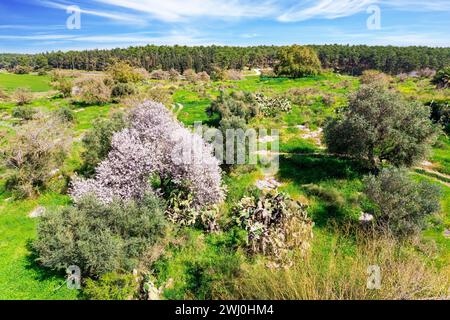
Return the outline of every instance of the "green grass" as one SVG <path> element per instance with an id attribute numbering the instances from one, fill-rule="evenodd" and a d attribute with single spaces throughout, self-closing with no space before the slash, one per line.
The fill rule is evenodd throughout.
<path id="1" fill-rule="evenodd" d="M 77 298 L 78 292 L 76 291 L 67 289 L 63 275 L 59 274 L 55 274 L 39 267 L 36 263 L 32 253 L 29 248 L 30 242 L 36 237 L 36 226 L 37 220 L 28 217 L 28 215 L 36 206 L 40 205 L 49 208 L 67 204 L 67 197 L 56 194 L 48 194 L 43 196 L 36 200 L 18 201 L 14 201 L 8 200 L 9 195 L 2 193 L 0 198 L 0 300 L 8 299 L 13 300 L 21 299 L 30 300 L 71 300 Z"/>
<path id="2" fill-rule="evenodd" d="M 4 88 L 6 90 L 11 92 L 20 87 L 25 87 L 29 88 L 34 92 L 45 92 L 51 90 L 50 83 L 50 78 L 47 76 L 41 76 L 28 74 L 26 75 L 19 75 L 7 73 L 0 73 L 0 88 Z"/>
<path id="3" fill-rule="evenodd" d="M 301 139 L 299 125 L 306 125 L 313 130 L 322 126 L 326 118 L 333 115 L 336 108 L 346 104 L 347 94 L 359 86 L 358 78 L 333 74 L 325 74 L 320 76 L 300 79 L 261 79 L 255 76 L 248 76 L 243 80 L 208 84 L 204 95 L 195 84 L 183 86 L 176 90 L 173 99 L 175 103 L 181 103 L 184 107 L 177 116 L 186 125 L 191 126 L 198 121 L 211 125 L 217 125 L 217 118 L 209 118 L 205 111 L 221 88 L 225 87 L 227 91 L 242 90 L 256 92 L 261 91 L 269 95 L 284 94 L 293 88 L 313 88 L 308 105 L 294 105 L 292 111 L 274 118 L 256 118 L 249 124 L 257 128 L 278 129 L 280 133 L 280 152 L 285 153 L 280 158 L 280 170 L 276 178 L 283 183 L 282 190 L 288 192 L 293 198 L 309 203 L 309 212 L 316 224 L 313 250 L 326 261 L 333 252 L 332 248 L 336 246 L 337 236 L 327 227 L 329 223 L 340 219 L 355 220 L 362 209 L 359 196 L 362 189 L 362 177 L 368 173 L 352 161 L 325 155 L 312 140 Z M 37 266 L 29 249 L 29 242 L 36 237 L 36 220 L 27 216 L 38 204 L 49 208 L 67 204 L 68 196 L 52 193 L 46 194 L 35 200 L 11 201 L 8 194 L 3 192 L 0 196 L 0 299 L 76 299 L 79 295 L 63 286 L 57 290 L 64 282 L 62 275 L 54 274 Z M 198 231 L 186 230 L 177 235 L 178 244 L 171 245 L 163 258 L 157 263 L 156 270 L 161 285 L 170 278 L 176 279 L 176 286 L 166 293 L 166 298 L 210 298 L 213 291 L 220 287 L 220 278 L 214 274 L 222 273 L 232 277 L 241 254 L 227 250 L 240 238 L 233 231 L 223 234 L 207 236 Z M 68 99 L 53 99 L 39 98 L 30 105 L 44 112 L 51 112 L 63 106 L 70 106 L 75 112 L 74 137 L 78 138 L 91 127 L 94 118 L 105 117 L 119 107 L 114 104 L 99 106 L 81 106 L 72 104 Z M 228 187 L 227 198 L 223 207 L 224 214 L 229 214 L 230 210 L 255 184 L 256 180 L 262 178 L 260 171 L 252 167 L 240 167 L 224 175 L 224 182 Z M 450 228 L 450 188 L 443 187 L 441 224 L 432 225 L 424 234 L 425 238 L 436 242 L 439 251 L 436 260 L 444 267 L 450 260 L 450 241 L 443 237 L 444 228 Z M 29 87 L 36 92 L 50 90 L 47 77 L 29 75 L 21 76 L 0 73 L 0 86 L 10 91 L 18 87 Z M 434 148 L 431 161 L 437 165 L 435 169 L 443 173 L 450 174 L 450 143 L 448 138 L 441 138 L 440 144 Z M 433 89 L 426 81 L 410 81 L 396 86 L 406 95 L 416 95 L 425 100 L 434 93 Z M 70 174 L 80 166 L 81 143 L 78 139 L 74 144 L 70 157 L 64 165 L 63 170 Z M 0 122 L 0 128 L 13 134 L 17 120 L 6 118 Z M 320 98 L 324 93 L 336 96 L 336 103 L 327 107 Z M 11 115 L 14 103 L 0 103 L 0 114 Z M 350 243 L 339 247 L 352 252 L 354 244 Z M 416 179 L 425 179 L 439 183 L 434 179 L 415 174 Z"/>

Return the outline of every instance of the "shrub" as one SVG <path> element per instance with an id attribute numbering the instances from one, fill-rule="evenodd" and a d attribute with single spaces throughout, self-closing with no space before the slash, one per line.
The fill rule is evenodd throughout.
<path id="1" fill-rule="evenodd" d="M 434 78 L 436 75 L 436 70 L 431 69 L 427 67 L 428 68 L 420 69 L 417 73 L 417 75 L 422 78 Z"/>
<path id="2" fill-rule="evenodd" d="M 450 67 L 447 67 L 437 72 L 432 81 L 432 83 L 436 85 L 437 87 L 442 89 L 445 88 L 449 88 L 450 86 Z"/>
<path id="3" fill-rule="evenodd" d="M 13 117 L 28 121 L 33 119 L 37 112 L 34 108 L 27 106 L 20 105 L 14 108 L 12 113 Z"/>
<path id="4" fill-rule="evenodd" d="M 440 188 L 427 182 L 416 183 L 407 176 L 406 170 L 392 169 L 383 169 L 379 176 L 368 176 L 365 180 L 365 193 L 370 200 L 374 203 L 375 207 L 374 213 L 376 226 L 381 230 L 387 231 L 397 236 L 402 237 L 416 235 L 422 231 L 426 224 L 426 218 L 440 210 Z"/>
<path id="5" fill-rule="evenodd" d="M 177 81 L 179 80 L 181 76 L 179 72 L 178 71 L 174 69 L 170 69 L 169 72 L 169 79 L 173 81 Z"/>
<path id="6" fill-rule="evenodd" d="M 62 106 L 64 107 L 61 107 L 54 112 L 55 115 L 61 122 L 66 123 L 71 123 L 75 122 L 75 115 L 73 111 L 68 107 L 66 106 Z"/>
<path id="7" fill-rule="evenodd" d="M 308 218 L 304 205 L 294 201 L 287 195 L 283 193 L 270 192 L 265 194 L 261 198 L 247 197 L 243 198 L 234 210 L 234 215 L 236 216 L 238 224 L 244 228 L 248 233 L 248 244 L 252 253 L 260 253 L 274 257 L 276 261 L 282 263 L 286 261 L 291 250 L 295 249 L 306 252 L 309 250 L 312 237 L 313 222 Z"/>
<path id="8" fill-rule="evenodd" d="M 112 78 L 115 82 L 124 83 L 136 83 L 142 81 L 144 78 L 142 71 L 134 69 L 131 65 L 124 61 L 114 61 L 109 67 L 107 71 Z"/>
<path id="9" fill-rule="evenodd" d="M 64 98 L 70 97 L 72 93 L 73 84 L 72 80 L 69 79 L 65 77 L 61 77 L 51 83 L 52 87 L 60 92 Z M 58 75 L 54 75 L 54 77 L 59 77 Z"/>
<path id="10" fill-rule="evenodd" d="M 91 77 L 87 77 L 75 81 L 73 91 L 72 89 L 72 94 L 78 102 L 88 104 L 103 104 L 109 102 L 111 98 L 111 90 L 104 83 L 101 78 Z"/>
<path id="11" fill-rule="evenodd" d="M 87 299 L 92 300 L 99 300 L 103 301 L 108 300 L 112 300 L 116 301 L 123 300 L 132 300 L 137 294 L 139 287 L 133 274 L 122 274 L 115 272 L 107 273 L 101 276 L 98 280 L 87 278 L 83 292 Z"/>
<path id="12" fill-rule="evenodd" d="M 170 79 L 171 75 L 170 72 L 169 72 L 162 70 L 155 70 L 150 73 L 150 78 L 156 80 L 166 80 Z"/>
<path id="13" fill-rule="evenodd" d="M 18 74 L 30 74 L 28 73 L 32 72 L 32 68 L 28 66 L 23 66 L 19 65 L 15 67 L 14 67 L 12 71 L 13 73 Z"/>
<path id="14" fill-rule="evenodd" d="M 80 268 L 83 275 L 92 276 L 100 276 L 106 273 L 122 270 L 131 271 L 136 267 L 142 254 L 158 241 L 163 234 L 165 225 L 162 205 L 156 196 L 147 193 L 140 202 L 115 200 L 107 205 L 101 204 L 93 196 L 87 196 L 80 199 L 75 207 L 70 206 L 44 215 L 38 225 L 37 239 L 32 244 L 38 256 L 37 261 L 46 267 L 55 270 L 64 270 L 71 265 L 76 265 Z"/>
<path id="15" fill-rule="evenodd" d="M 110 202 L 115 197 L 127 200 L 135 198 L 139 199 L 151 187 L 148 182 L 151 176 L 157 175 L 163 179 L 171 179 L 180 187 L 186 186 L 187 190 L 194 195 L 194 205 L 200 207 L 216 204 L 222 200 L 224 195 L 221 184 L 221 174 L 218 161 L 213 155 L 212 146 L 204 142 L 201 137 L 184 128 L 162 104 L 148 101 L 132 110 L 130 117 L 130 127 L 114 134 L 108 158 L 97 167 L 95 178 L 89 180 L 75 179 L 72 186 L 71 195 L 77 201 L 86 194 L 93 193 L 103 202 Z M 187 152 L 191 157 L 186 157 Z"/>
<path id="16" fill-rule="evenodd" d="M 27 104 L 31 103 L 32 99 L 33 99 L 33 95 L 30 89 L 28 88 L 18 88 L 14 91 L 13 96 L 13 98 L 17 105 L 21 106 Z"/>
<path id="17" fill-rule="evenodd" d="M 229 94 L 221 90 L 220 94 L 207 110 L 207 112 L 211 117 L 213 113 L 220 115 L 220 119 L 226 119 L 234 116 L 242 118 L 248 121 L 252 118 L 257 116 L 259 113 L 258 105 L 256 101 L 255 97 L 252 93 L 248 92 L 234 92 Z"/>
<path id="18" fill-rule="evenodd" d="M 31 197 L 47 187 L 52 176 L 51 172 L 59 168 L 62 164 L 68 152 L 71 142 L 69 133 L 66 125 L 62 124 L 58 119 L 52 118 L 43 118 L 28 122 L 20 127 L 6 148 L 5 153 L 6 166 L 10 169 L 11 173 L 7 183 L 8 189 L 16 193 L 16 197 Z"/>
<path id="19" fill-rule="evenodd" d="M 263 78 L 275 78 L 277 76 L 274 70 L 272 69 L 264 69 L 260 71 L 262 72 L 261 73 L 260 77 Z"/>
<path id="20" fill-rule="evenodd" d="M 188 69 L 183 72 L 183 75 L 187 81 L 194 83 L 198 80 L 198 77 L 196 72 L 192 69 Z"/>
<path id="21" fill-rule="evenodd" d="M 211 79 L 207 72 L 204 71 L 199 73 L 198 72 L 197 77 L 198 81 L 205 82 L 210 82 L 211 80 Z"/>
<path id="22" fill-rule="evenodd" d="M 211 79 L 214 81 L 223 81 L 227 80 L 227 78 L 226 71 L 221 68 L 217 67 L 214 67 L 211 73 Z"/>
<path id="23" fill-rule="evenodd" d="M 131 95 L 136 94 L 137 90 L 135 86 L 133 84 L 127 83 L 120 83 L 121 82 L 118 83 L 112 87 L 112 91 L 111 93 L 112 97 L 122 97 Z"/>
<path id="24" fill-rule="evenodd" d="M 225 71 L 225 79 L 228 80 L 236 81 L 244 79 L 244 77 L 242 73 L 238 70 L 230 69 Z"/>
<path id="25" fill-rule="evenodd" d="M 378 84 L 382 86 L 388 86 L 392 80 L 389 76 L 379 71 L 375 70 L 367 70 L 365 71 L 364 71 L 360 78 L 361 83 L 367 85 L 374 84 Z"/>
<path id="26" fill-rule="evenodd" d="M 121 131 L 126 127 L 126 120 L 124 114 L 120 113 L 114 113 L 113 116 L 107 119 L 99 119 L 95 120 L 91 129 L 84 135 L 82 142 L 84 151 L 82 152 L 81 157 L 83 164 L 81 171 L 87 177 L 91 176 L 95 173 L 95 169 L 98 164 L 106 158 L 111 149 L 111 144 L 114 133 Z"/>
<path id="27" fill-rule="evenodd" d="M 279 61 L 275 67 L 275 73 L 279 76 L 285 76 L 295 78 L 317 75 L 321 72 L 321 64 L 316 52 L 312 49 L 308 47 L 296 45 L 292 45 L 294 46 L 281 48 L 277 56 Z"/>
<path id="28" fill-rule="evenodd" d="M 419 103 L 405 101 L 399 94 L 392 92 L 377 84 L 362 86 L 358 92 L 350 97 L 349 107 L 336 119 L 329 121 L 324 131 L 325 140 L 330 152 L 345 155 L 350 155 L 367 162 L 372 169 L 378 168 L 382 162 L 386 161 L 396 166 L 411 166 L 425 157 L 428 153 L 436 138 L 438 129 L 429 118 L 430 114 L 429 108 Z"/>

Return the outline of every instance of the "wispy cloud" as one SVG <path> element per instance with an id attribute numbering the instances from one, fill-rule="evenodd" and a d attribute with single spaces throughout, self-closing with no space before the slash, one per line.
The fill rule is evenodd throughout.
<path id="1" fill-rule="evenodd" d="M 86 9 L 80 6 L 80 13 L 109 19 L 115 21 L 130 24 L 143 26 L 147 24 L 147 21 L 141 17 L 137 16 L 138 15 L 127 14 L 120 12 L 103 11 L 91 9 Z M 68 10 L 66 9 L 73 4 L 66 2 L 58 2 L 47 0 L 38 0 L 43 5 L 52 8 L 64 10 Z"/>
<path id="2" fill-rule="evenodd" d="M 288 9 L 286 13 L 281 14 L 278 18 L 278 20 L 283 22 L 302 21 L 308 20 L 312 18 L 318 18 L 333 19 L 350 16 L 366 10 L 370 5 L 380 2 L 377 0 L 321 0 L 317 1 L 311 0 L 306 0 Z"/>
<path id="3" fill-rule="evenodd" d="M 247 0 L 248 1 L 234 0 L 227 1 L 219 0 L 172 0 L 168 1 L 154 0 L 94 0 L 94 1 L 105 4 L 134 10 L 141 13 L 145 13 L 157 19 L 169 22 L 183 21 L 190 18 L 210 17 L 215 18 L 229 18 L 252 17 L 261 17 L 273 15 L 278 10 L 274 0 L 267 1 Z"/>

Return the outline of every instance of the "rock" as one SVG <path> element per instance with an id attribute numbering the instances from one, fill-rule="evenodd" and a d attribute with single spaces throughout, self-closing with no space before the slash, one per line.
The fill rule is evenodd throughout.
<path id="1" fill-rule="evenodd" d="M 370 214 L 362 212 L 360 217 L 359 220 L 360 222 L 365 223 L 370 222 L 374 220 L 374 216 Z"/>
<path id="2" fill-rule="evenodd" d="M 42 216 L 46 211 L 45 207 L 39 206 L 33 210 L 29 215 L 30 218 L 37 218 Z"/>

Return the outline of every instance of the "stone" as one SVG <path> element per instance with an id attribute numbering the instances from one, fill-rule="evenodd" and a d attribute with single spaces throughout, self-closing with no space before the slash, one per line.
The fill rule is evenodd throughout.
<path id="1" fill-rule="evenodd" d="M 39 206 L 33 210 L 29 215 L 30 218 L 37 218 L 42 216 L 46 211 L 45 207 Z"/>
<path id="2" fill-rule="evenodd" d="M 370 222 L 374 220 L 374 216 L 370 214 L 362 212 L 360 217 L 359 220 L 360 222 L 365 223 Z"/>

